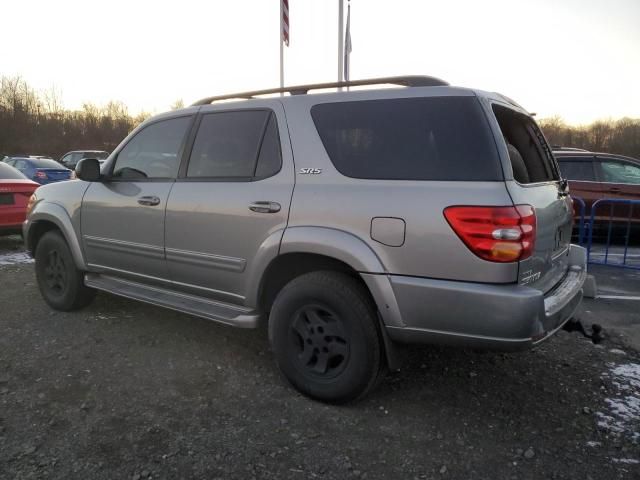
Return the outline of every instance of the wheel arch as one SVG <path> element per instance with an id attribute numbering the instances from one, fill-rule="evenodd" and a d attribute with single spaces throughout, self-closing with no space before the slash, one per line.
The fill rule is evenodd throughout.
<path id="1" fill-rule="evenodd" d="M 26 245 L 29 252 L 33 257 L 38 243 L 45 233 L 52 230 L 58 230 L 63 236 L 68 245 L 74 260 L 76 267 L 80 270 L 87 270 L 80 244 L 76 235 L 70 218 L 64 208 L 58 205 L 46 202 L 43 202 L 36 205 L 36 207 L 29 217 L 27 225 L 23 232 Z"/>
<path id="2" fill-rule="evenodd" d="M 251 305 L 257 306 L 267 313 L 273 300 L 282 287 L 296 276 L 315 270 L 335 270 L 345 272 L 353 276 L 363 283 L 377 307 L 384 325 L 403 326 L 398 305 L 385 268 L 381 261 L 375 253 L 363 240 L 352 234 L 336 229 L 321 227 L 289 227 L 284 233 L 278 250 L 260 272 L 254 272 L 257 285 L 250 292 L 249 300 Z"/>

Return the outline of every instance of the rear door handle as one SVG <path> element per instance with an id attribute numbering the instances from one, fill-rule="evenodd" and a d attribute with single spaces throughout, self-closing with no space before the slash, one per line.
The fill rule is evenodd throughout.
<path id="1" fill-rule="evenodd" d="M 156 196 L 143 196 L 138 198 L 138 202 L 140 205 L 149 206 L 156 206 L 160 204 L 160 198 Z"/>
<path id="2" fill-rule="evenodd" d="M 278 202 L 264 201 L 255 201 L 250 204 L 249 207 L 250 210 L 259 213 L 276 213 L 281 210 L 281 206 Z"/>
<path id="3" fill-rule="evenodd" d="M 614 193 L 618 193 L 622 190 L 618 187 L 610 187 L 609 190 L 609 192 Z"/>

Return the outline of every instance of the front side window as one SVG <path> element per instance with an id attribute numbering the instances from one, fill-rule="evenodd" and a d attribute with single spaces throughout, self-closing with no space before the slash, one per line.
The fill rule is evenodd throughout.
<path id="1" fill-rule="evenodd" d="M 194 143 L 187 170 L 187 178 L 241 178 L 248 179 L 258 176 L 270 176 L 280 169 L 280 148 L 275 117 L 271 112 L 264 110 L 247 110 L 214 113 L 203 115 Z"/>
<path id="2" fill-rule="evenodd" d="M 601 173 L 603 182 L 615 183 L 636 184 L 640 184 L 640 166 L 635 165 L 627 162 L 605 160 L 600 162 Z"/>
<path id="3" fill-rule="evenodd" d="M 576 181 L 595 181 L 595 175 L 592 161 L 588 160 L 568 160 L 563 159 L 558 162 L 563 178 Z"/>
<path id="4" fill-rule="evenodd" d="M 133 137 L 118 154 L 112 174 L 113 178 L 135 180 L 173 178 L 177 175 L 184 138 L 191 121 L 191 117 L 179 117 L 150 124 Z"/>

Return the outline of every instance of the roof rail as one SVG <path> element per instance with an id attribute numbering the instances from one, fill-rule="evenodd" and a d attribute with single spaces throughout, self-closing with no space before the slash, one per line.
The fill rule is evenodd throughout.
<path id="1" fill-rule="evenodd" d="M 192 104 L 192 106 L 206 105 L 216 101 L 235 99 L 250 99 L 257 96 L 278 93 L 288 93 L 291 95 L 297 95 L 306 94 L 311 90 L 345 87 L 349 87 L 369 85 L 380 85 L 389 84 L 410 87 L 441 86 L 447 86 L 450 84 L 436 77 L 426 76 L 397 76 L 395 77 L 387 77 L 340 82 L 335 82 L 312 84 L 252 91 L 204 98 Z"/>

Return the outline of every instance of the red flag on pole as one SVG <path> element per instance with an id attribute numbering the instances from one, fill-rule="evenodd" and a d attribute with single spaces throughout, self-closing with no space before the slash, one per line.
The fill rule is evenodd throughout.
<path id="1" fill-rule="evenodd" d="M 289 15 L 288 0 L 281 0 L 282 4 L 281 8 L 282 14 L 282 41 L 289 47 Z"/>

